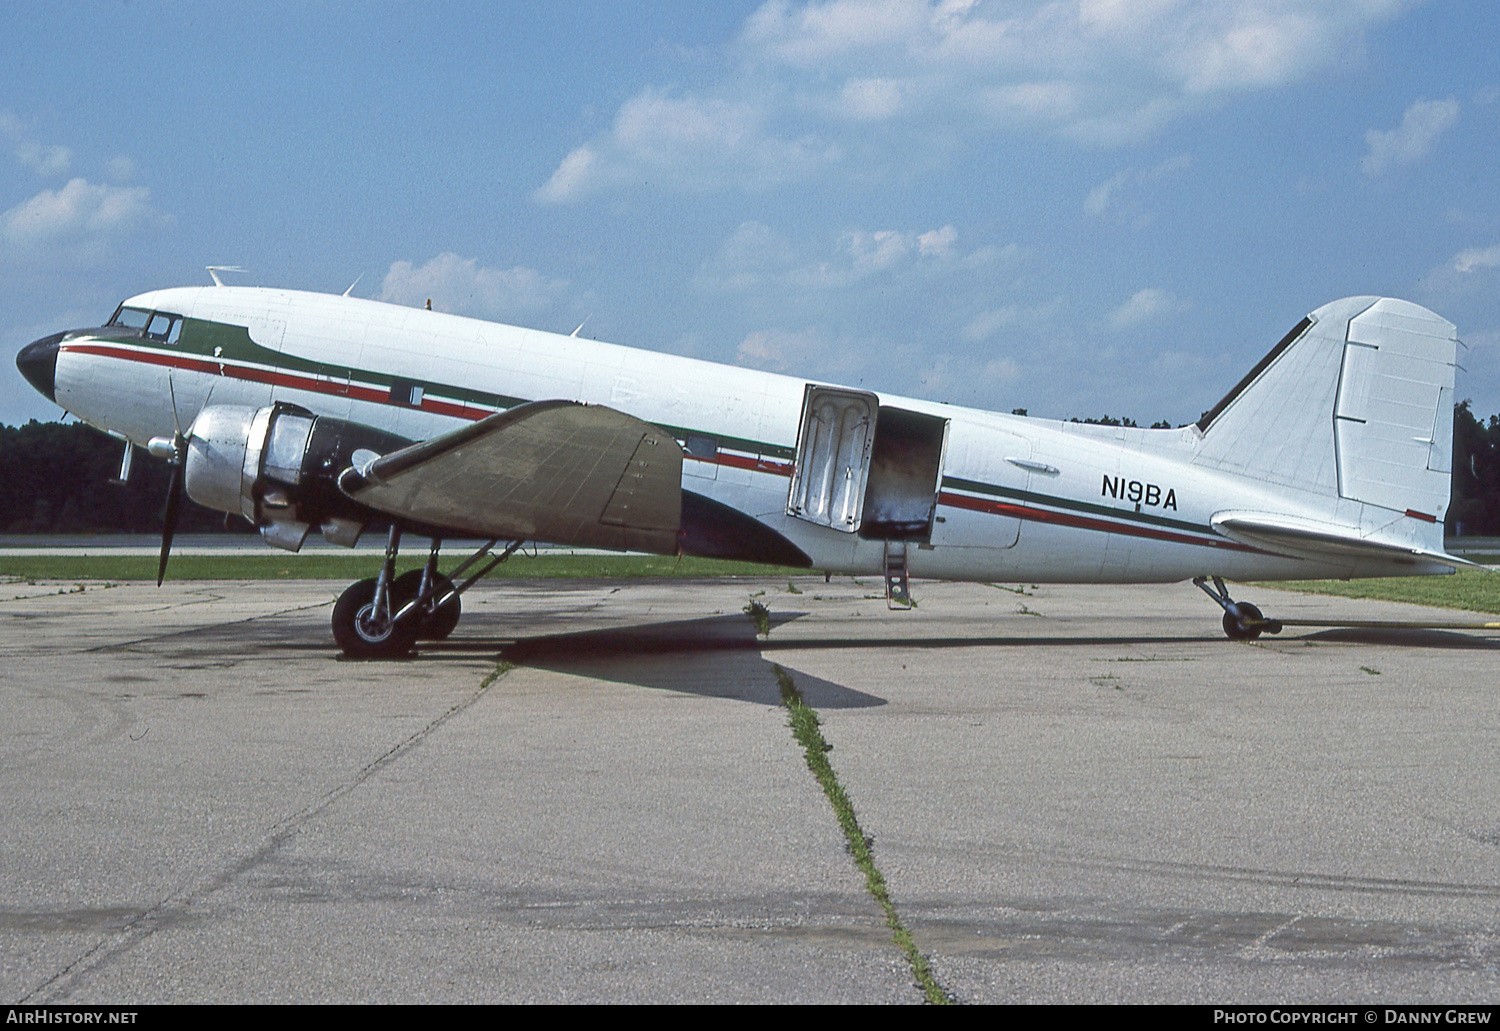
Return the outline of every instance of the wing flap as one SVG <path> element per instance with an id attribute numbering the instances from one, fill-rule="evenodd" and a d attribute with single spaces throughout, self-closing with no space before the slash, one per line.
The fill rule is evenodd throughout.
<path id="1" fill-rule="evenodd" d="M 681 517 L 681 449 L 667 431 L 613 409 L 564 401 L 532 402 L 390 454 L 364 462 L 341 478 L 340 486 L 350 497 L 380 511 L 463 534 L 674 554 Z"/>

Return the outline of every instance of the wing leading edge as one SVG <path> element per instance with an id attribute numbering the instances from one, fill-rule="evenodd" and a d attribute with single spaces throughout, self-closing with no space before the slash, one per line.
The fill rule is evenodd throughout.
<path id="1" fill-rule="evenodd" d="M 675 554 L 682 512 L 682 451 L 670 433 L 607 407 L 554 400 L 528 403 L 384 456 L 368 457 L 342 476 L 339 487 L 349 496 L 382 512 L 445 529 L 490 538 L 540 540 L 581 546 Z"/>

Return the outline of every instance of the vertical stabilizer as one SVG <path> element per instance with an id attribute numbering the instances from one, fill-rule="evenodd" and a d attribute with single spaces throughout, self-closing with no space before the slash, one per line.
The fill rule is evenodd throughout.
<path id="1" fill-rule="evenodd" d="M 1454 376 L 1458 343 L 1454 325 L 1418 305 L 1396 299 L 1363 297 L 1332 302 L 1308 316 L 1198 424 L 1205 436 L 1194 462 L 1319 495 L 1373 505 L 1433 523 L 1441 523 L 1450 498 Z"/>

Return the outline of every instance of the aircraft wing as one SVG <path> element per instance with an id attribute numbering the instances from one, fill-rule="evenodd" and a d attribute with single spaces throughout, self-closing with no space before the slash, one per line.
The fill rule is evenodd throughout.
<path id="1" fill-rule="evenodd" d="M 458 533 L 494 538 L 535 540 L 614 549 L 675 553 L 681 517 L 682 450 L 667 431 L 607 407 L 552 400 L 528 403 L 389 454 L 355 453 L 355 466 L 340 477 L 340 488 L 350 497 L 377 510 Z"/>
<path id="2" fill-rule="evenodd" d="M 1438 551 L 1358 536 L 1352 528 L 1289 516 L 1263 513 L 1231 511 L 1214 514 L 1211 521 L 1213 528 L 1222 535 L 1238 542 L 1268 551 L 1309 559 L 1327 561 L 1371 560 L 1431 562 L 1456 568 L 1462 566 L 1478 567 L 1474 562 Z"/>

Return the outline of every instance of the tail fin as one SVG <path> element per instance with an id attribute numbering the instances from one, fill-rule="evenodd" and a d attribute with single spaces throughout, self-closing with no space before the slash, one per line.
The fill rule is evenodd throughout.
<path id="1" fill-rule="evenodd" d="M 1356 297 L 1325 304 L 1299 323 L 1197 426 L 1204 436 L 1194 462 L 1324 496 L 1364 503 L 1440 524 L 1448 508 L 1451 476 L 1454 377 L 1458 344 L 1454 325 L 1416 304 L 1388 298 Z"/>

